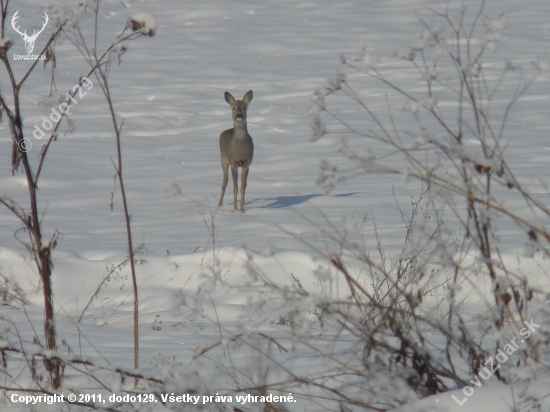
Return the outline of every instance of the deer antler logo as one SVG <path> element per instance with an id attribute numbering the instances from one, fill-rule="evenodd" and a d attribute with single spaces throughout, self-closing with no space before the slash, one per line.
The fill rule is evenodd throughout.
<path id="1" fill-rule="evenodd" d="M 18 15 L 18 9 L 13 16 L 12 21 L 12 26 L 16 32 L 20 34 L 22 38 L 25 42 L 25 47 L 28 54 L 32 53 L 35 45 L 36 40 L 40 34 L 45 28 L 49 20 L 49 18 L 47 14 L 44 15 L 45 20 L 41 29 L 39 30 L 34 30 L 31 36 L 27 35 L 27 29 L 23 33 L 19 30 L 19 26 L 16 27 L 16 20 L 19 16 Z"/>

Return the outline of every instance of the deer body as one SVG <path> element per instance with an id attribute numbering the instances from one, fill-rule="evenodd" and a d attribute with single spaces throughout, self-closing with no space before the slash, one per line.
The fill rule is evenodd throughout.
<path id="1" fill-rule="evenodd" d="M 232 111 L 234 128 L 224 131 L 219 138 L 221 157 L 221 162 L 223 173 L 223 178 L 221 195 L 218 206 L 222 205 L 225 192 L 228 182 L 228 170 L 230 166 L 233 180 L 234 198 L 234 209 L 237 209 L 238 177 L 238 168 L 241 167 L 241 195 L 240 210 L 244 212 L 245 191 L 247 184 L 247 178 L 254 151 L 254 147 L 252 139 L 247 129 L 247 108 L 254 95 L 251 90 L 245 94 L 242 100 L 235 100 L 231 94 L 227 92 L 225 94 L 225 99 L 231 107 Z"/>

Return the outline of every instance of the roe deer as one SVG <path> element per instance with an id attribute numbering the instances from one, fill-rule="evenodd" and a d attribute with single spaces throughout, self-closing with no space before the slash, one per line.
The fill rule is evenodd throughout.
<path id="1" fill-rule="evenodd" d="M 252 139 L 247 130 L 247 107 L 253 97 L 253 93 L 251 89 L 244 96 L 242 100 L 236 100 L 229 92 L 225 92 L 225 99 L 232 109 L 232 113 L 234 128 L 225 131 L 221 134 L 219 139 L 221 155 L 221 162 L 223 173 L 223 178 L 221 195 L 218 206 L 222 205 L 225 192 L 228 181 L 228 168 L 231 167 L 233 181 L 234 201 L 234 209 L 237 210 L 238 176 L 238 168 L 241 167 L 241 195 L 240 210 L 244 213 L 245 192 L 249 167 L 252 161 L 254 151 L 254 147 Z"/>

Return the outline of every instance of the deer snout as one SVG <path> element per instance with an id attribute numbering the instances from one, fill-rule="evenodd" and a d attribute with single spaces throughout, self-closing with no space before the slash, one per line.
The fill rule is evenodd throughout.
<path id="1" fill-rule="evenodd" d="M 236 119 L 239 120 L 243 120 L 243 115 L 239 113 L 239 114 L 236 115 Z"/>

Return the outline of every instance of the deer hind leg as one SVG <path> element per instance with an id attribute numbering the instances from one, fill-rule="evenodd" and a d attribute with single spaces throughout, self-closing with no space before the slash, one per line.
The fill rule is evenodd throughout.
<path id="1" fill-rule="evenodd" d="M 228 182 L 228 171 L 229 163 L 226 163 L 222 162 L 223 177 L 221 194 L 218 206 L 222 206 L 224 196 L 225 192 Z"/>
<path id="2" fill-rule="evenodd" d="M 237 203 L 238 183 L 238 166 L 232 164 L 231 167 L 232 176 L 233 180 L 234 198 L 234 208 L 236 211 L 237 207 Z"/>

